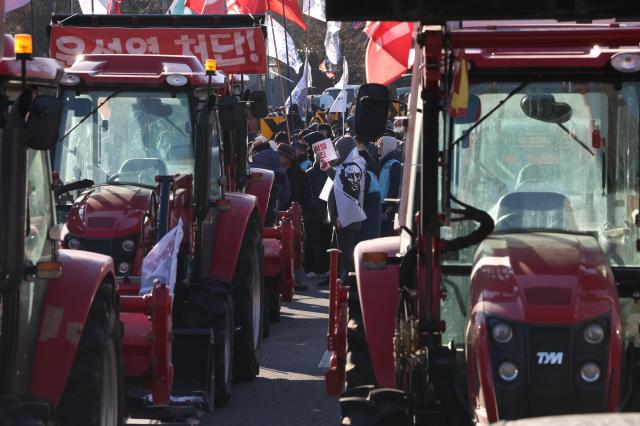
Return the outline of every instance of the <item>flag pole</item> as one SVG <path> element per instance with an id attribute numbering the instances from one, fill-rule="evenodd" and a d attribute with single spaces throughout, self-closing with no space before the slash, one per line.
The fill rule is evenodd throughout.
<path id="1" fill-rule="evenodd" d="M 267 5 L 269 13 L 271 28 L 274 49 L 276 57 L 276 65 L 278 69 L 279 82 L 283 108 L 285 108 L 285 122 L 288 134 L 290 135 L 290 132 L 288 118 L 286 112 L 286 107 L 285 103 L 286 99 L 284 96 L 284 90 L 283 77 L 280 72 L 280 59 L 279 59 L 277 46 L 276 44 L 275 31 L 273 23 L 273 18 L 270 6 L 270 0 L 267 0 Z M 285 40 L 285 44 L 287 43 L 286 34 L 286 30 L 284 36 Z M 267 52 L 268 48 L 269 44 L 267 44 Z"/>
<path id="2" fill-rule="evenodd" d="M 290 84 L 291 78 L 290 72 L 289 53 L 289 49 L 287 40 L 286 35 L 287 37 L 287 22 L 285 10 L 285 0 L 282 0 L 282 8 L 283 24 L 285 39 L 285 50 L 286 56 L 287 72 L 287 76 L 289 80 L 287 88 L 290 95 L 291 93 L 291 82 Z"/>
<path id="3" fill-rule="evenodd" d="M 91 0 L 91 13 L 93 16 L 94 12 L 94 0 Z"/>
<path id="4" fill-rule="evenodd" d="M 307 29 L 306 33 L 305 52 L 305 57 L 309 58 L 308 57 L 309 47 L 309 36 L 311 5 L 311 0 L 302 0 L 307 2 L 307 10 L 308 14 L 306 16 L 306 21 Z M 306 103 L 305 120 L 305 126 L 309 121 L 309 102 Z M 303 5 L 303 11 L 304 9 L 304 3 Z M 311 93 L 314 95 L 316 93 Z"/>

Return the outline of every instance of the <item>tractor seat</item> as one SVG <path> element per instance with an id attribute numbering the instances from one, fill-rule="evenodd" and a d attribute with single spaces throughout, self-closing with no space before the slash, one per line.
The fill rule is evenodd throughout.
<path id="1" fill-rule="evenodd" d="M 152 168 L 156 170 L 158 175 L 167 175 L 167 168 L 165 162 L 158 158 L 132 158 L 125 161 L 120 167 L 118 174 L 130 173 L 135 172 L 140 172 Z"/>
<path id="2" fill-rule="evenodd" d="M 555 192 L 513 192 L 502 197 L 498 203 L 495 231 L 502 231 L 532 229 L 553 229 L 572 230 L 576 229 L 572 210 L 570 205 L 570 201 L 565 195 Z"/>
<path id="3" fill-rule="evenodd" d="M 181 144 L 172 146 L 168 149 L 165 155 L 165 161 L 190 161 L 193 157 L 193 152 L 192 148 L 190 144 Z"/>

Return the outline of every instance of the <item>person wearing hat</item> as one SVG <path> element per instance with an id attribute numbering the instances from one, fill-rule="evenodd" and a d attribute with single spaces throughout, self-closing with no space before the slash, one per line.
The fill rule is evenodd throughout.
<path id="1" fill-rule="evenodd" d="M 299 166 L 295 148 L 291 145 L 286 143 L 280 143 L 277 148 L 277 151 L 280 156 L 282 166 L 286 171 L 291 191 L 289 203 L 285 206 L 281 206 L 281 210 L 287 210 L 293 201 L 300 205 L 302 212 L 303 222 L 305 222 L 309 216 L 309 211 L 311 203 L 311 192 L 309 179 L 305 172 Z M 307 286 L 301 283 L 301 278 L 296 272 L 296 289 L 300 291 L 308 290 Z"/>
<path id="2" fill-rule="evenodd" d="M 366 178 L 366 160 L 359 155 L 355 139 L 348 136 L 343 136 L 336 141 L 335 146 L 338 155 L 338 159 L 332 161 L 331 165 L 324 163 L 320 166 L 335 181 L 327 202 L 330 221 L 334 228 L 334 244 L 342 252 L 339 258 L 338 277 L 345 281 L 349 272 L 354 270 L 353 255 L 359 231 L 366 216 L 363 209 L 364 201 L 364 193 Z"/>
<path id="3" fill-rule="evenodd" d="M 278 152 L 271 149 L 270 143 L 265 141 L 259 142 L 256 140 L 252 145 L 249 155 L 249 159 L 251 167 L 274 171 L 274 182 L 271 194 L 265 222 L 265 226 L 273 226 L 277 223 L 278 211 L 284 206 L 289 204 L 290 194 L 291 193 L 290 186 L 286 171 L 282 166 L 281 161 L 281 157 Z"/>

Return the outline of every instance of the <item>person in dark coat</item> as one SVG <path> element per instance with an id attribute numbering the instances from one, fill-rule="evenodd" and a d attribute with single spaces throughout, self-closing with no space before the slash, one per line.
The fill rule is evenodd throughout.
<path id="1" fill-rule="evenodd" d="M 269 142 L 254 142 L 249 157 L 251 167 L 267 169 L 274 172 L 274 183 L 269 206 L 267 217 L 265 221 L 265 226 L 273 226 L 277 222 L 278 212 L 284 206 L 289 205 L 290 201 L 291 191 L 289 180 L 286 171 L 282 166 L 279 153 L 270 148 Z"/>
<path id="2" fill-rule="evenodd" d="M 365 191 L 363 209 L 367 217 L 363 222 L 357 238 L 358 242 L 377 238 L 380 236 L 381 222 L 380 195 L 378 178 L 375 172 L 378 165 L 366 149 L 359 149 L 359 154 L 366 160 L 367 174 L 365 180 Z"/>
<path id="3" fill-rule="evenodd" d="M 402 164 L 397 150 L 398 146 L 398 142 L 394 137 L 388 136 L 383 136 L 378 140 L 377 145 L 380 158 L 380 168 L 378 176 L 380 187 L 381 209 L 382 214 L 381 231 L 381 236 L 390 236 L 394 235 L 394 221 L 398 203 L 393 202 L 385 202 L 385 199 L 398 199 L 400 194 L 402 175 Z"/>
<path id="4" fill-rule="evenodd" d="M 328 221 L 326 201 L 319 198 L 327 179 L 327 173 L 320 168 L 320 162 L 316 159 L 313 164 L 306 173 L 309 178 L 311 187 L 311 203 L 309 211 L 308 219 L 305 219 L 305 229 L 306 233 L 305 244 L 305 262 L 304 266 L 308 278 L 327 277 L 329 269 L 329 259 L 327 251 L 330 246 L 331 240 L 332 228 Z M 312 132 L 305 135 L 304 140 L 309 146 L 324 139 L 324 136 L 318 132 Z"/>
<path id="5" fill-rule="evenodd" d="M 278 144 L 278 153 L 280 156 L 282 166 L 286 169 L 291 191 L 290 201 L 288 205 L 284 206 L 281 210 L 286 210 L 290 207 L 291 203 L 296 202 L 301 206 L 303 221 L 305 224 L 310 213 L 311 201 L 311 187 L 309 178 L 303 170 L 299 167 L 295 148 L 290 145 L 285 143 Z M 296 290 L 303 291 L 309 288 L 301 282 L 301 276 L 296 272 Z"/>

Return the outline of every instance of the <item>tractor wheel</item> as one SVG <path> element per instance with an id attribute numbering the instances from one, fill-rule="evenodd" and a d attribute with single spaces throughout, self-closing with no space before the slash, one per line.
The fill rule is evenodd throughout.
<path id="1" fill-rule="evenodd" d="M 233 373 L 234 329 L 234 324 L 233 301 L 230 294 L 225 291 L 225 294 L 218 297 L 216 301 L 223 313 L 214 319 L 214 334 L 215 354 L 214 365 L 215 387 L 215 405 L 219 407 L 226 405 L 231 397 L 231 393 Z"/>
<path id="2" fill-rule="evenodd" d="M 207 380 L 209 391 L 207 397 L 207 410 L 212 411 L 215 406 L 222 406 L 226 405 L 231 396 L 232 378 L 233 374 L 234 326 L 233 301 L 224 284 L 212 282 L 210 283 L 192 283 L 187 287 L 188 295 L 185 304 L 176 313 L 180 318 L 179 323 L 189 328 L 211 328 L 213 334 L 214 356 L 210 361 L 213 372 L 214 386 Z"/>
<path id="3" fill-rule="evenodd" d="M 242 381 L 253 381 L 259 372 L 261 354 L 263 318 L 264 281 L 262 273 L 263 258 L 261 249 L 262 245 L 260 224 L 258 214 L 254 212 L 251 217 L 245 232 L 232 284 L 236 330 L 235 343 L 234 377 Z"/>
<path id="4" fill-rule="evenodd" d="M 376 381 L 374 372 L 367 343 L 359 300 L 356 286 L 352 281 L 348 304 L 349 306 L 349 320 L 347 328 L 347 354 L 345 370 L 346 385 L 346 389 L 350 389 L 355 387 L 369 385 L 376 385 Z"/>
<path id="5" fill-rule="evenodd" d="M 371 389 L 366 396 L 355 396 L 341 397 L 340 402 L 342 417 L 341 424 L 355 426 L 359 425 L 396 426 L 411 425 L 410 417 L 407 413 L 406 408 L 406 398 L 404 392 L 394 389 Z M 360 394 L 368 389 L 364 386 L 356 389 L 358 389 Z"/>
<path id="6" fill-rule="evenodd" d="M 269 300 L 270 318 L 271 322 L 278 323 L 280 322 L 281 314 L 281 306 L 282 298 L 279 293 L 276 292 L 269 294 Z"/>
<path id="7" fill-rule="evenodd" d="M 26 397 L 18 397 L 0 396 L 0 426 L 53 426 L 53 410 L 51 404 Z"/>
<path id="8" fill-rule="evenodd" d="M 57 413 L 60 426 L 118 426 L 123 424 L 124 404 L 123 382 L 122 325 L 118 318 L 117 300 L 113 283 L 107 281 L 102 283 L 96 294 L 80 338 L 76 355 Z"/>

